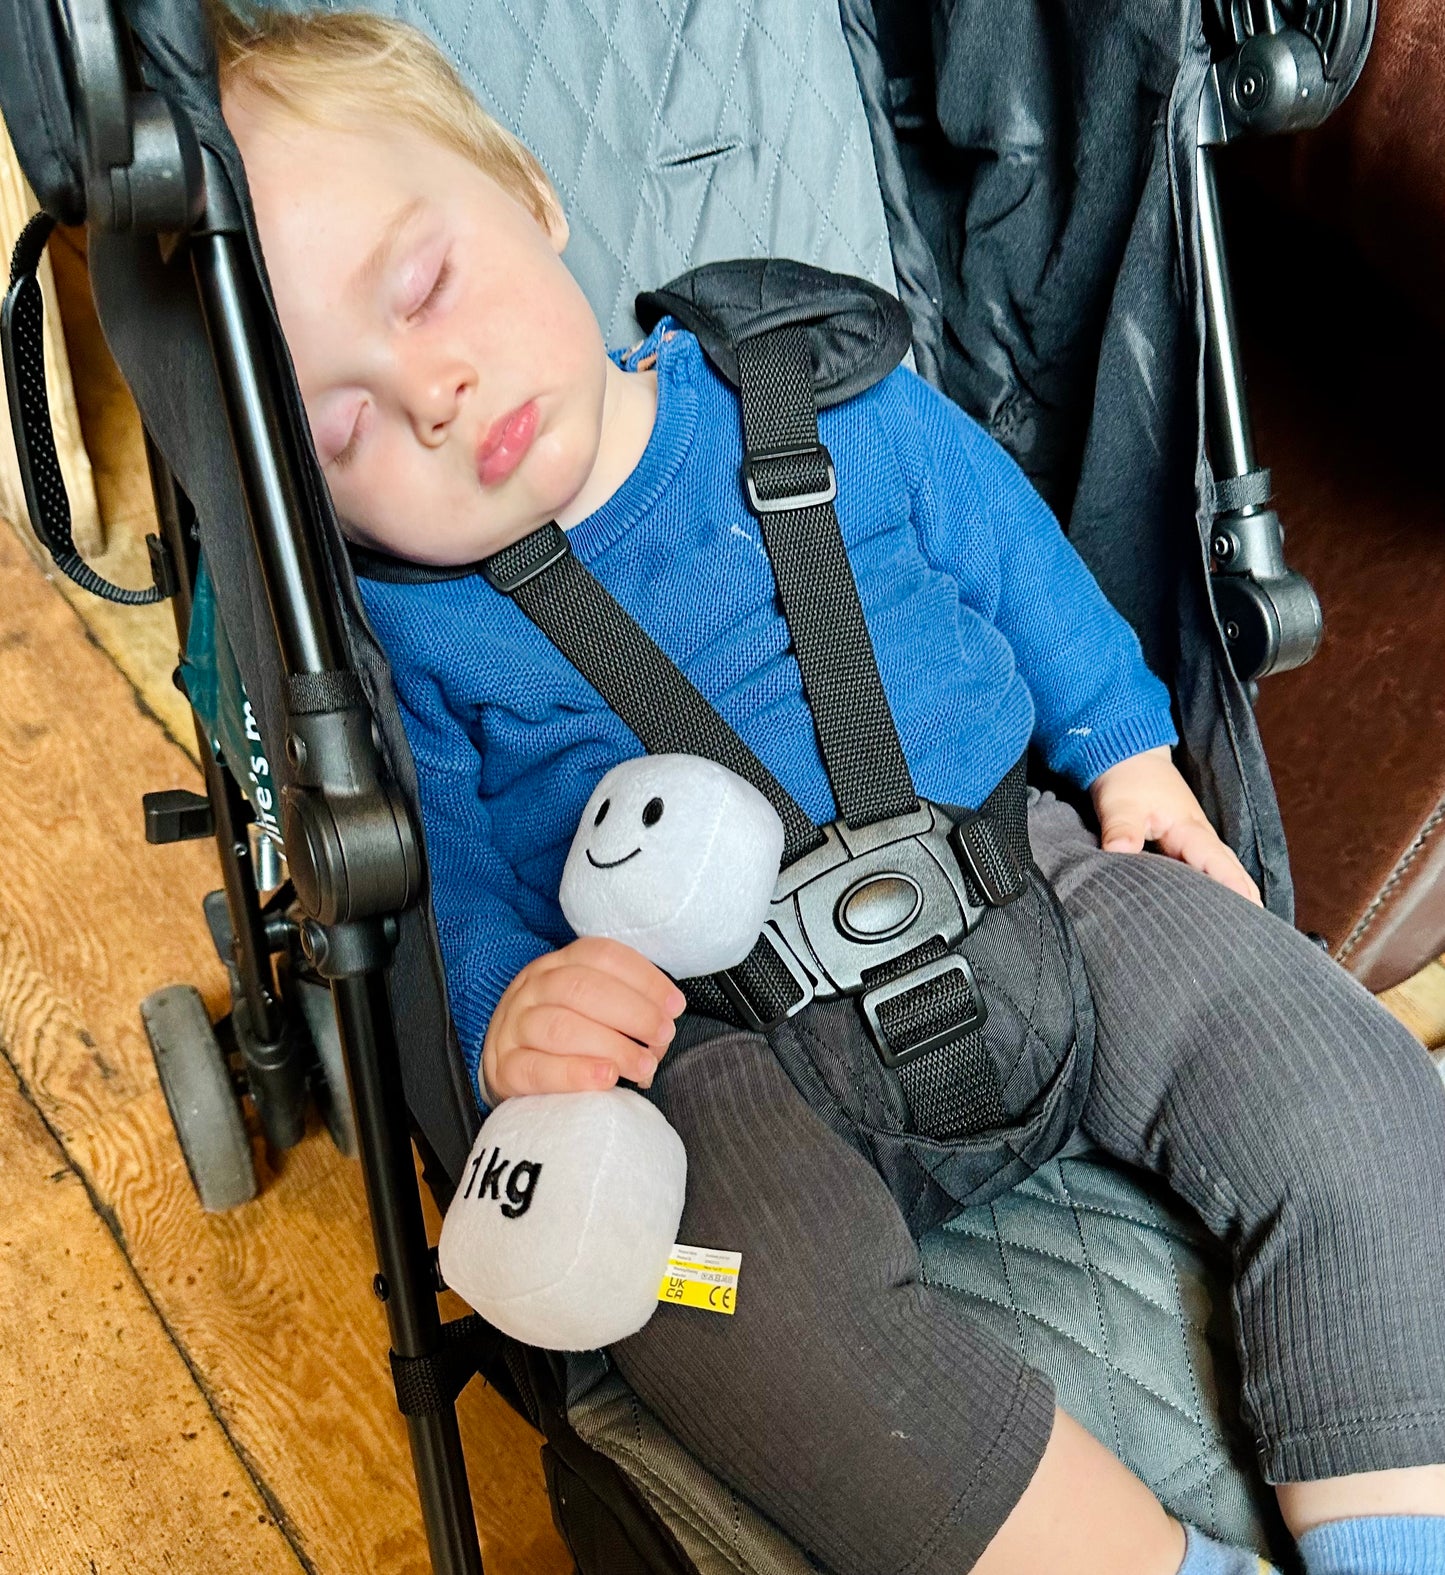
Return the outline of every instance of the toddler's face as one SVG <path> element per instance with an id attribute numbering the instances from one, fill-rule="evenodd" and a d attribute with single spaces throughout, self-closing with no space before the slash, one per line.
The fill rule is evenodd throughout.
<path id="1" fill-rule="evenodd" d="M 596 319 L 559 257 L 567 232 L 560 214 L 547 229 L 471 162 L 416 132 L 379 117 L 373 129 L 310 127 L 244 97 L 226 101 L 226 116 L 243 156 L 271 281 L 322 466 L 343 524 L 355 539 L 417 561 L 461 564 L 498 549 L 565 511 L 592 472 L 601 434 L 607 362 Z"/>

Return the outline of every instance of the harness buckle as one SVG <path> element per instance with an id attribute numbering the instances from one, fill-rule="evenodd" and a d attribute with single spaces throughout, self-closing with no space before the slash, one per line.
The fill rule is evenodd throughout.
<path id="1" fill-rule="evenodd" d="M 831 503 L 837 496 L 836 473 L 830 452 L 821 442 L 792 447 L 768 449 L 746 453 L 742 469 L 742 479 L 749 505 L 757 515 L 793 511 Z M 827 476 L 822 486 L 809 491 L 765 496 L 759 485 L 760 479 L 766 489 L 766 475 L 760 477 L 759 470 L 769 465 L 800 461 L 812 460 L 823 467 L 821 474 Z"/>
<path id="2" fill-rule="evenodd" d="M 770 920 L 765 923 L 753 951 L 743 963 L 714 975 L 718 985 L 747 1028 L 755 1032 L 766 1033 L 783 1021 L 799 1012 L 815 998 L 816 983 Z M 765 1020 L 754 1005 L 754 996 L 743 980 L 742 969 L 751 965 L 762 968 L 764 989 L 782 983 L 766 962 L 758 963 L 758 948 L 764 941 L 797 990 L 797 997 L 769 1020 Z M 779 999 L 776 989 L 769 989 L 775 1000 Z"/>
<path id="3" fill-rule="evenodd" d="M 987 1008 L 973 968 L 967 957 L 953 953 L 924 964 L 863 994 L 860 1006 L 883 1065 L 894 1069 L 980 1028 L 987 1019 Z M 960 974 L 964 1001 L 957 1001 L 959 980 L 951 988 L 944 982 L 949 974 Z M 901 998 L 920 992 L 920 999 L 914 1003 L 903 1003 Z M 891 1013 L 885 1010 L 893 1002 L 901 1003 Z M 892 1035 L 885 1017 L 895 1020 Z M 953 1011 L 960 1003 L 963 1007 L 961 1014 Z"/>

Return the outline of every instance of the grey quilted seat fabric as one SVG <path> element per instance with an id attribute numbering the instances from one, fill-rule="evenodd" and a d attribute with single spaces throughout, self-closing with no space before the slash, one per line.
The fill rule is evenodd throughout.
<path id="1" fill-rule="evenodd" d="M 484 106 L 537 154 L 560 194 L 572 231 L 565 259 L 591 300 L 610 345 L 637 338 L 632 299 L 696 265 L 739 256 L 785 256 L 896 287 L 868 127 L 835 9 L 806 0 L 645 0 L 381 0 L 366 7 L 407 20 L 435 37 Z M 286 10 L 318 9 L 302 0 L 281 0 Z M 328 9 L 346 9 L 367 0 L 328 0 Z"/>
<path id="2" fill-rule="evenodd" d="M 1229 1542 L 1266 1548 L 1266 1526 L 1274 1527 L 1273 1500 L 1253 1467 L 1253 1449 L 1237 1413 L 1238 1382 L 1224 1269 L 1213 1240 L 1170 1201 L 1083 1144 L 992 1203 L 971 1209 L 923 1239 L 924 1278 L 965 1298 L 970 1315 L 1055 1380 L 1059 1404 L 1134 1469 L 1176 1515 Z"/>

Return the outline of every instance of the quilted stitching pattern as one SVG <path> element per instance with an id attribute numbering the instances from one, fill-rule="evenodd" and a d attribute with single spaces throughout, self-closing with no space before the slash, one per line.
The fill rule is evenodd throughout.
<path id="1" fill-rule="evenodd" d="M 572 229 L 566 261 L 594 306 L 609 343 L 626 343 L 639 333 L 631 312 L 634 296 L 704 262 L 745 255 L 787 256 L 896 287 L 866 119 L 836 16 L 806 0 L 729 0 L 728 4 L 695 5 L 685 0 L 380 0 L 373 8 L 411 21 L 435 38 L 486 107 L 535 151 L 562 197 Z M 353 0 L 326 0 L 336 10 Z"/>
<path id="2" fill-rule="evenodd" d="M 1237 1423 L 1220 1419 L 1221 1397 L 1237 1389 L 1225 1287 L 1203 1231 L 1116 1169 L 1086 1156 L 1058 1159 L 991 1204 L 969 1210 L 921 1242 L 924 1279 L 964 1297 L 974 1317 L 1055 1380 L 1059 1403 L 1136 1470 L 1176 1514 L 1227 1540 L 1264 1547 L 1250 1447 Z"/>

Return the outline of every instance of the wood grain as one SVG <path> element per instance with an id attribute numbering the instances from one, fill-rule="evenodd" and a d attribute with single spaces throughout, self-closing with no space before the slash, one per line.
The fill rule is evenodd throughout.
<path id="1" fill-rule="evenodd" d="M 1437 959 L 1429 964 L 1416 975 L 1382 994 L 1377 998 L 1418 1038 L 1430 1048 L 1437 1049 L 1445 1045 L 1445 959 Z"/>
<path id="2" fill-rule="evenodd" d="M 18 1571 L 208 1570 L 223 1575 L 293 1575 L 303 1568 L 268 1510 L 74 1171 L 22 1093 L 9 1066 L 0 1062 L 0 1346 L 7 1358 L 0 1368 L 0 1569 Z"/>
<path id="3" fill-rule="evenodd" d="M 263 1488 L 286 1535 L 315 1571 L 423 1572 L 427 1567 L 404 1429 L 391 1394 L 383 1316 L 369 1290 L 374 1264 L 358 1168 L 316 1134 L 284 1156 L 259 1155 L 263 1195 L 229 1216 L 206 1216 L 194 1199 L 155 1078 L 137 1010 L 139 998 L 163 984 L 190 980 L 219 1008 L 224 980 L 201 921 L 200 899 L 218 881 L 211 847 L 200 842 L 153 850 L 143 840 L 139 796 L 152 787 L 199 786 L 199 777 L 8 534 L 0 533 L 0 829 L 6 879 L 0 887 L 0 1044 L 73 1165 L 112 1216 L 117 1239 L 242 1465 Z M 562 1575 L 571 1565 L 549 1521 L 534 1435 L 495 1395 L 473 1384 L 460 1408 L 489 1575 Z M 60 1557 L 34 1568 L 69 1569 Z"/>

